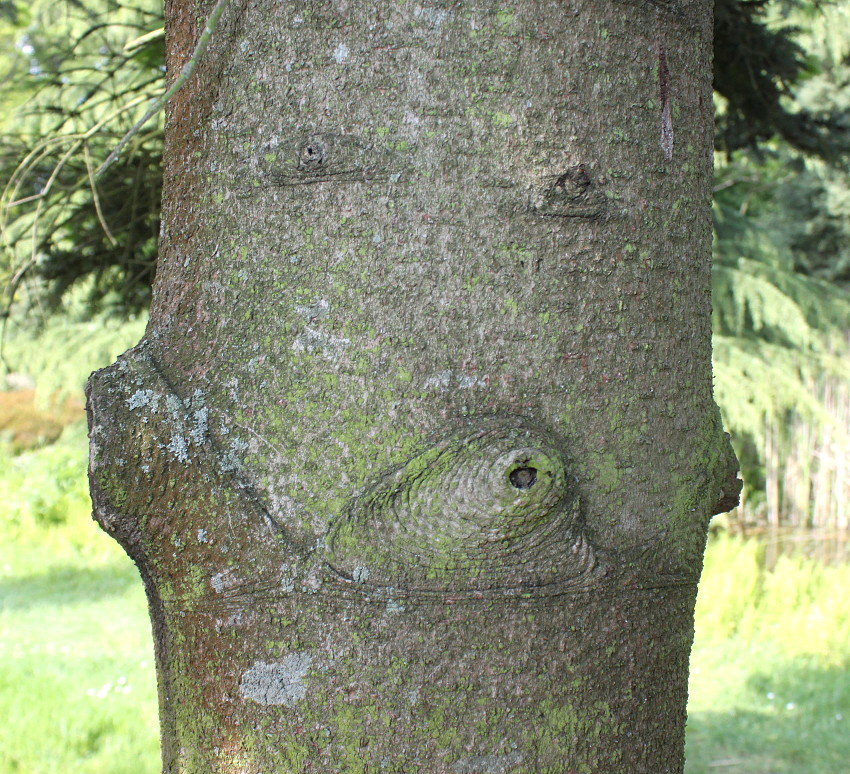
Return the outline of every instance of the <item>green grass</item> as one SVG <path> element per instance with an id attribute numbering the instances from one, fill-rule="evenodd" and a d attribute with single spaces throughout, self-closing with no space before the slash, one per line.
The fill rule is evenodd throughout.
<path id="1" fill-rule="evenodd" d="M 697 607 L 697 633 L 692 656 L 686 774 L 729 772 L 733 774 L 845 774 L 850 768 L 850 585 L 850 565 L 828 567 L 808 558 L 782 556 L 771 571 L 765 569 L 762 547 L 756 542 L 720 536 L 710 544 Z"/>
<path id="2" fill-rule="evenodd" d="M 90 519 L 85 477 L 85 431 L 79 423 L 66 429 L 57 444 L 15 456 L 0 449 L 0 628 L 0 774 L 155 774 L 159 769 L 157 717 L 151 640 L 143 590 L 135 567 Z M 711 540 L 697 611 L 697 638 L 693 652 L 686 774 L 847 774 L 850 748 L 850 566 L 825 567 L 812 560 L 782 557 L 772 572 L 765 569 L 762 550 L 757 543 L 721 537 Z"/>
<path id="3" fill-rule="evenodd" d="M 134 565 L 91 521 L 85 490 L 84 431 L 77 425 L 58 444 L 13 458 L 0 449 L 0 495 L 5 503 L 0 522 L 0 718 L 0 774 L 153 774 L 159 770 L 157 715 L 152 646 L 143 589 Z"/>

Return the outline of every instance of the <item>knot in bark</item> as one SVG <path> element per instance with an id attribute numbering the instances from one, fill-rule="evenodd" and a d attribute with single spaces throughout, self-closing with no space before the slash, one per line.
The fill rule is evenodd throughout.
<path id="1" fill-rule="evenodd" d="M 553 435 L 521 418 L 500 416 L 464 424 L 397 469 L 385 475 L 354 502 L 345 518 L 331 528 L 328 563 L 340 578 L 356 583 L 420 591 L 479 591 L 537 589 L 581 576 L 595 567 L 594 553 L 576 525 L 580 505 L 569 479 L 560 442 Z"/>

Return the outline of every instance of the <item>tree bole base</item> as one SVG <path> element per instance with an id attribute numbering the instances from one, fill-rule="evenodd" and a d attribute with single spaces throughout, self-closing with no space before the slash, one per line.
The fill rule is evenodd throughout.
<path id="1" fill-rule="evenodd" d="M 581 533 L 581 519 L 554 438 L 516 418 L 496 417 L 469 423 L 425 456 L 439 458 L 455 447 L 497 474 L 477 478 L 477 499 L 461 496 L 445 528 L 465 537 L 457 564 L 428 565 L 411 575 L 385 558 L 399 544 L 359 528 L 384 517 L 382 504 L 394 502 L 412 468 L 421 487 L 401 499 L 409 510 L 429 491 L 425 475 L 457 470 L 457 458 L 423 467 L 416 459 L 382 480 L 350 506 L 354 552 L 363 563 L 359 573 L 339 574 L 340 550 L 332 535 L 312 547 L 290 541 L 237 470 L 232 470 L 193 409 L 175 397 L 143 345 L 91 379 L 89 409 L 93 447 L 90 471 L 97 519 L 136 560 L 148 587 L 156 641 L 166 772 L 241 774 L 323 772 L 612 772 L 624 760 L 633 772 L 679 771 L 682 745 L 652 746 L 647 740 L 682 732 L 697 573 L 659 575 L 648 550 L 624 554 L 593 550 Z M 555 484 L 515 491 L 509 475 L 530 459 Z M 441 520 L 414 534 L 437 541 Z M 558 575 L 547 584 L 544 573 L 559 553 Z M 358 541 L 384 552 L 357 553 Z M 500 532 L 491 554 L 488 527 Z M 495 509 L 488 520 L 481 498 Z M 489 501 L 508 496 L 499 508 Z"/>
<path id="2" fill-rule="evenodd" d="M 330 597 L 321 588 L 313 594 L 295 593 L 277 603 L 254 598 L 251 609 L 229 617 L 225 610 L 165 611 L 168 629 L 180 644 L 179 668 L 171 675 L 167 705 L 180 751 L 170 771 L 211 772 L 294 772 L 496 772 L 568 774 L 572 772 L 676 772 L 682 767 L 681 753 L 661 753 L 648 741 L 683 727 L 691 627 L 670 631 L 669 618 L 688 622 L 696 590 L 691 585 L 645 590 L 604 587 L 548 600 L 355 601 Z M 245 646 L 259 638 L 266 644 L 260 652 Z"/>

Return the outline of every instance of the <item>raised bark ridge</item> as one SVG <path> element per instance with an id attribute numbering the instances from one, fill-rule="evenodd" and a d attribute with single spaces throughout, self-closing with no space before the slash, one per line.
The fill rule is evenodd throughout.
<path id="1" fill-rule="evenodd" d="M 271 515 L 261 494 L 237 459 L 242 445 L 197 393 L 181 400 L 162 375 L 145 342 L 93 376 L 88 386 L 91 445 L 90 474 L 95 518 L 135 559 L 152 592 L 184 609 L 228 606 L 259 590 L 271 600 L 295 591 L 361 597 L 380 602 L 395 598 L 446 599 L 505 597 L 538 598 L 578 592 L 611 584 L 646 589 L 697 583 L 699 566 L 671 559 L 650 562 L 665 538 L 664 532 L 626 551 L 595 548 L 584 529 L 578 481 L 568 470 L 563 440 L 533 421 L 513 414 L 458 419 L 410 460 L 364 488 L 340 515 L 328 521 L 327 533 L 314 542 L 301 540 Z M 718 508 L 738 501 L 737 463 L 726 436 L 711 465 L 693 485 Z M 193 545 L 193 572 L 186 572 L 182 548 Z M 236 571 L 233 556 L 252 569 L 249 577 Z"/>
<path id="2" fill-rule="evenodd" d="M 555 437 L 518 416 L 494 416 L 465 422 L 464 426 L 382 479 L 353 504 L 350 514 L 333 527 L 329 540 L 330 566 L 350 582 L 421 592 L 474 592 L 507 594 L 556 593 L 564 588 L 589 584 L 599 567 L 593 550 L 578 526 L 579 502 L 570 486 L 564 459 Z"/>

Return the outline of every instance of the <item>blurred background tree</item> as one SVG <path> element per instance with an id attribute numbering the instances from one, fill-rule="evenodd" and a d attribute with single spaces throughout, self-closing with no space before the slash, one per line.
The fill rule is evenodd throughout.
<path id="1" fill-rule="evenodd" d="M 715 53 L 716 127 L 714 306 L 715 390 L 742 464 L 746 483 L 744 503 L 733 518 L 743 522 L 847 528 L 850 499 L 850 410 L 848 352 L 850 328 L 850 186 L 848 155 L 850 144 L 850 3 L 717 0 Z"/>
<path id="2" fill-rule="evenodd" d="M 850 185 L 847 166 L 850 147 L 850 2 L 845 0 L 715 0 L 716 179 L 714 300 L 716 392 L 743 466 L 747 489 L 737 520 L 846 526 L 850 487 L 847 383 L 850 378 L 847 354 L 850 325 Z M 1 0 L 0 37 L 3 41 L 0 135 L 0 231 L 4 362 L 7 372 L 28 372 L 46 393 L 79 388 L 90 366 L 111 355 L 141 329 L 155 271 L 161 185 L 162 115 L 149 122 L 97 181 L 93 172 L 164 87 L 162 0 L 38 0 L 28 3 Z M 93 353 L 76 371 L 69 351 Z M 123 334 L 126 319 L 135 320 L 133 334 Z"/>
<path id="3" fill-rule="evenodd" d="M 164 64 L 161 0 L 77 0 L 57 3 L 36 0 L 33 4 L 5 3 L 1 32 L 9 54 L 1 60 L 5 85 L 0 96 L 4 109 L 0 179 L 5 183 L 0 204 L 4 254 L 0 261 L 6 293 L 6 312 L 31 312 L 36 305 L 48 312 L 61 311 L 65 300 L 82 293 L 89 315 L 108 309 L 126 317 L 147 308 L 156 262 L 161 182 L 162 117 L 145 126 L 122 155 L 95 184 L 94 171 L 164 86 Z"/>

